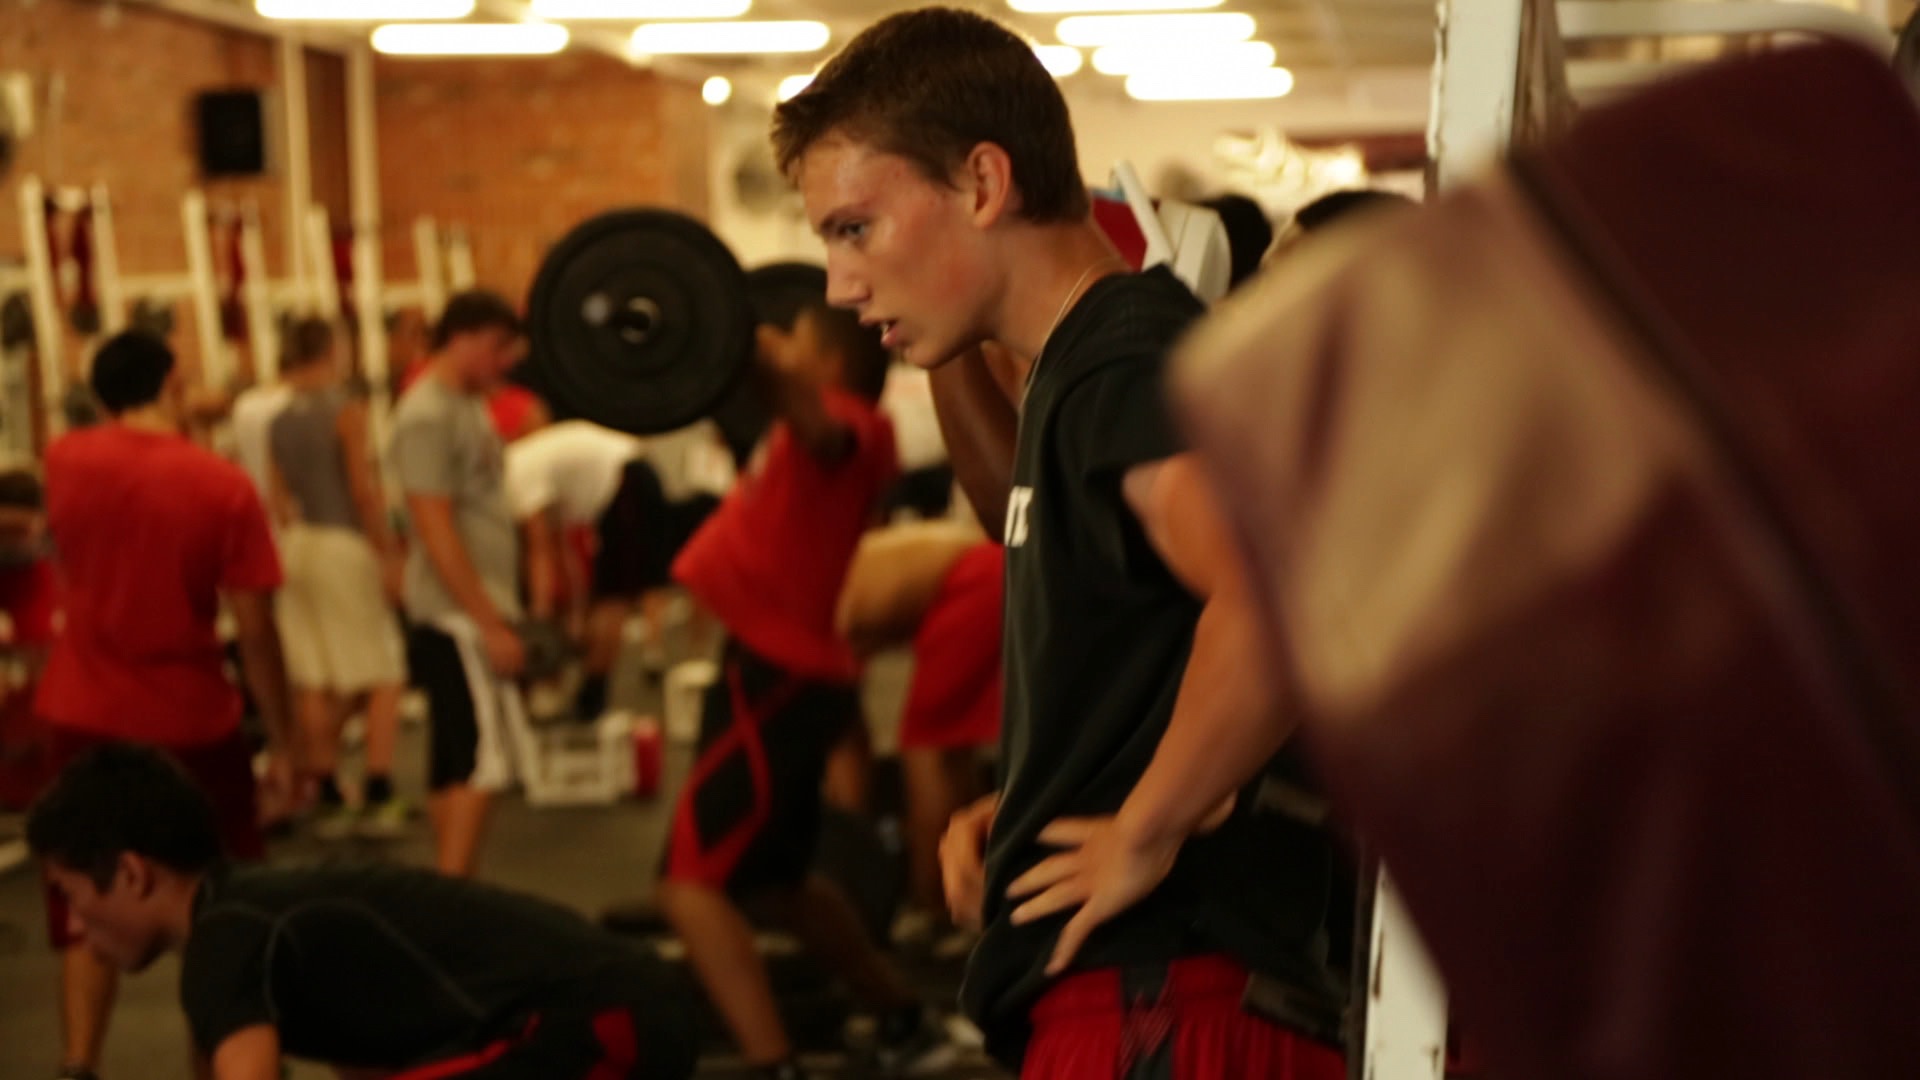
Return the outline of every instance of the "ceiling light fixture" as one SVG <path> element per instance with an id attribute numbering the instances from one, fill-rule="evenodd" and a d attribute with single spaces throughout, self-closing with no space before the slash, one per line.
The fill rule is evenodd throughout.
<path id="1" fill-rule="evenodd" d="M 1092 64 L 1097 72 L 1108 75 L 1124 75 L 1175 68 L 1208 71 L 1270 68 L 1277 58 L 1273 45 L 1260 41 L 1250 41 L 1181 46 L 1116 45 L 1099 48 L 1093 53 Z"/>
<path id="2" fill-rule="evenodd" d="M 532 0 L 533 14 L 546 19 L 596 20 L 713 19 L 733 18 L 748 13 L 753 0 Z"/>
<path id="3" fill-rule="evenodd" d="M 1082 53 L 1074 47 L 1065 45 L 1034 45 L 1033 51 L 1047 71 L 1055 78 L 1063 78 L 1073 75 L 1082 68 L 1084 61 Z"/>
<path id="4" fill-rule="evenodd" d="M 826 24 L 815 21 L 749 21 L 730 22 L 652 23 L 635 28 L 630 43 L 630 51 L 637 55 L 749 54 L 814 52 L 824 48 L 832 36 Z"/>
<path id="5" fill-rule="evenodd" d="M 266 19 L 293 21 L 372 21 L 455 19 L 465 18 L 475 10 L 475 0 L 255 0 L 255 12 Z"/>
<path id="6" fill-rule="evenodd" d="M 1051 14 L 1180 11 L 1204 10 L 1219 7 L 1225 0 L 1008 0 L 1008 7 L 1015 12 L 1025 14 Z"/>
<path id="7" fill-rule="evenodd" d="M 564 26 L 546 23 L 508 23 L 494 24 L 472 23 L 385 24 L 372 31 L 371 42 L 375 51 L 387 55 L 418 56 L 480 56 L 545 55 L 561 52 L 568 44 L 569 34 Z"/>
<path id="8" fill-rule="evenodd" d="M 1177 14 L 1071 16 L 1059 21 L 1055 34 L 1061 42 L 1074 46 L 1093 47 L 1112 45 L 1155 45 L 1160 46 L 1241 41 L 1251 38 L 1256 30 L 1255 20 L 1245 13 L 1191 13 Z"/>
<path id="9" fill-rule="evenodd" d="M 1293 89 L 1294 81 L 1291 72 L 1284 68 L 1271 68 L 1215 71 L 1190 69 L 1149 71 L 1128 76 L 1125 83 L 1126 93 L 1137 101 L 1180 101 L 1273 99 L 1285 96 Z"/>
<path id="10" fill-rule="evenodd" d="M 705 80 L 701 90 L 703 101 L 712 106 L 720 106 L 726 104 L 732 96 L 733 88 L 730 80 L 723 76 L 712 76 Z"/>

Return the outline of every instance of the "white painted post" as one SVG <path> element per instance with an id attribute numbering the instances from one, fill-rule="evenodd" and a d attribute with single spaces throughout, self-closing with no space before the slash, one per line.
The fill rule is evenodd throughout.
<path id="1" fill-rule="evenodd" d="M 109 337 L 125 328 L 129 320 L 129 311 L 117 256 L 117 235 L 109 192 L 104 184 L 97 184 L 92 189 L 90 197 L 95 253 L 95 278 L 98 296 L 101 332 Z"/>
<path id="2" fill-rule="evenodd" d="M 1526 0 L 1441 0 L 1428 132 L 1429 194 L 1445 189 L 1489 164 L 1506 146 L 1515 118 Z"/>
<path id="3" fill-rule="evenodd" d="M 303 284 L 311 265 L 308 250 L 310 238 L 305 210 L 313 202 L 308 92 L 304 42 L 293 32 L 283 32 L 278 39 L 278 69 L 280 78 L 286 146 L 286 263 L 289 277 L 297 287 Z M 266 274 L 267 268 L 262 261 L 259 271 Z M 303 289 L 297 289 L 301 296 L 307 295 Z"/>
<path id="4" fill-rule="evenodd" d="M 431 216 L 422 215 L 416 218 L 413 228 L 413 241 L 415 250 L 419 300 L 426 320 L 430 323 L 438 319 L 445 305 L 447 294 L 439 231 Z"/>
<path id="5" fill-rule="evenodd" d="M 373 53 L 363 44 L 354 47 L 347 57 L 347 79 L 350 183 L 353 221 L 355 302 L 359 315 L 360 352 L 364 375 L 375 389 L 374 410 L 376 423 L 383 419 L 389 375 L 386 331 L 382 295 L 381 239 L 382 233 Z"/>
<path id="6" fill-rule="evenodd" d="M 62 408 L 68 374 L 59 306 L 47 230 L 45 190 L 38 177 L 28 176 L 22 179 L 19 192 L 22 239 L 26 250 L 29 280 L 29 300 L 33 318 L 37 359 L 39 367 L 49 434 L 58 433 L 63 424 L 64 412 Z"/>
<path id="7" fill-rule="evenodd" d="M 1445 987 L 1388 873 L 1383 870 L 1378 879 L 1371 928 L 1370 969 L 1367 973 L 1369 997 L 1364 1038 L 1366 1080 L 1443 1080 L 1445 1068 L 1447 1039 L 1447 1004 Z"/>
<path id="8" fill-rule="evenodd" d="M 473 236 L 464 225 L 456 225 L 447 230 L 447 285 L 455 292 L 463 292 L 474 287 L 480 279 L 473 269 Z"/>
<path id="9" fill-rule="evenodd" d="M 190 280 L 195 325 L 200 349 L 202 385 L 211 387 L 226 388 L 232 376 L 232 366 L 222 334 L 219 302 L 211 244 L 209 212 L 205 194 L 197 189 L 188 192 L 182 199 L 182 219 Z"/>
<path id="10" fill-rule="evenodd" d="M 304 217 L 309 242 L 307 246 L 310 268 L 309 274 L 311 291 L 305 303 L 312 314 L 330 321 L 339 320 L 341 311 L 338 282 L 333 263 L 333 250 L 330 219 L 325 207 L 314 205 L 307 208 Z"/>
<path id="11" fill-rule="evenodd" d="M 248 328 L 249 349 L 252 355 L 255 383 L 264 384 L 277 378 L 279 359 L 278 329 L 274 318 L 270 295 L 269 269 L 265 256 L 260 212 L 257 203 L 249 202 L 244 209 L 242 220 L 241 255 L 244 266 L 244 298 Z"/>

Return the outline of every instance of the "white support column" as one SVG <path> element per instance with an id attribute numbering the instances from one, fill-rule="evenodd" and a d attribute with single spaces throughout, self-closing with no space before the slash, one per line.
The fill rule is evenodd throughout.
<path id="1" fill-rule="evenodd" d="M 57 433 L 63 422 L 62 402 L 65 395 L 68 374 L 59 306 L 47 230 L 45 189 L 37 177 L 27 176 L 21 182 L 19 190 L 20 216 L 23 244 L 26 249 L 30 305 L 34 326 L 35 342 L 49 435 Z"/>
<path id="2" fill-rule="evenodd" d="M 269 271 L 265 256 L 260 211 L 257 203 L 248 202 L 242 216 L 241 256 L 244 266 L 244 300 L 255 383 L 265 384 L 277 378 L 280 353 L 277 328 L 271 303 Z"/>
<path id="3" fill-rule="evenodd" d="M 1506 145 L 1515 117 L 1527 0 L 1441 0 L 1428 135 L 1430 195 L 1487 166 Z"/>
<path id="4" fill-rule="evenodd" d="M 447 272 L 450 291 L 457 292 L 471 289 L 476 286 L 477 278 L 473 258 L 470 233 L 465 225 L 452 225 L 447 232 Z"/>
<path id="5" fill-rule="evenodd" d="M 90 196 L 95 254 L 95 279 L 98 293 L 101 333 L 109 337 L 125 328 L 129 320 L 129 309 L 117 257 L 117 235 L 109 191 L 103 183 L 93 186 Z"/>
<path id="6" fill-rule="evenodd" d="M 309 268 L 307 273 L 309 289 L 303 303 L 312 315 L 332 321 L 340 319 L 341 307 L 337 277 L 334 266 L 331 220 L 325 208 L 315 205 L 306 208 L 303 219 L 308 240 L 307 248 Z"/>
<path id="7" fill-rule="evenodd" d="M 359 314 L 360 355 L 365 376 L 375 389 L 375 423 L 383 419 L 389 375 L 386 331 L 382 295 L 382 230 L 373 54 L 366 45 L 356 45 L 347 57 L 348 136 L 353 232 L 355 306 Z"/>
<path id="8" fill-rule="evenodd" d="M 304 42 L 292 32 L 283 32 L 278 39 L 278 61 L 286 147 L 285 166 L 286 262 L 289 278 L 297 285 L 302 283 L 312 265 L 307 250 L 310 240 L 305 216 L 307 207 L 313 202 L 312 183 L 310 117 Z M 269 272 L 263 261 L 258 267 L 262 273 Z"/>
<path id="9" fill-rule="evenodd" d="M 182 219 L 189 273 L 192 283 L 193 314 L 200 349 L 202 385 L 212 387 L 225 387 L 231 379 L 232 367 L 223 338 L 211 242 L 208 206 L 204 193 L 196 189 L 188 192 L 182 201 Z"/>
<path id="10" fill-rule="evenodd" d="M 440 232 L 432 217 L 423 215 L 415 219 L 413 230 L 419 300 L 426 320 L 430 323 L 438 319 L 445 305 L 448 290 L 442 256 Z"/>
<path id="11" fill-rule="evenodd" d="M 1366 974 L 1369 995 L 1364 1038 L 1366 1080 L 1442 1080 L 1445 1073 L 1447 1037 L 1446 989 L 1388 873 L 1379 873 L 1371 928 L 1370 969 Z"/>

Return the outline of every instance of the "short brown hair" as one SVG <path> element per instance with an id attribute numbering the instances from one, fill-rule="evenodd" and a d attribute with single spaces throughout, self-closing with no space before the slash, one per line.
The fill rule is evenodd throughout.
<path id="1" fill-rule="evenodd" d="M 1070 115 L 1059 88 L 1025 41 L 989 17 L 952 8 L 928 7 L 888 16 L 859 35 L 825 66 L 806 89 L 776 109 L 771 137 L 779 167 L 791 179 L 803 154 L 826 136 L 840 131 L 911 161 L 932 181 L 945 184 L 975 146 L 990 141 L 1008 152 L 1021 218 L 1040 223 L 1077 222 L 1087 218 L 1091 205 L 1080 173 Z"/>
<path id="2" fill-rule="evenodd" d="M 329 356 L 335 337 L 333 326 L 325 319 L 309 317 L 296 320 L 287 328 L 282 348 L 281 370 L 288 371 L 300 369 Z"/>

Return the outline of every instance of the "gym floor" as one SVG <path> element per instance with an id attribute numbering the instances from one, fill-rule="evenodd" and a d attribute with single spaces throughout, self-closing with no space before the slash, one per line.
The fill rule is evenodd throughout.
<path id="1" fill-rule="evenodd" d="M 650 895 L 671 806 L 670 797 L 603 807 L 532 809 L 515 793 L 497 803 L 480 866 L 483 880 L 546 897 L 594 917 L 609 905 Z M 36 878 L 29 869 L 0 871 L 0 1080 L 46 1080 L 54 1074 L 60 1044 L 56 958 L 45 945 L 44 916 Z M 100 1072 L 104 1080 L 191 1080 L 184 1022 L 177 1006 L 178 963 L 170 956 L 144 974 L 123 980 Z M 378 858 L 430 866 L 432 850 L 423 820 L 402 839 L 384 843 L 323 844 L 307 836 L 286 837 L 273 845 L 274 862 L 295 862 L 334 858 Z M 897 717 L 908 671 L 905 658 L 882 657 L 868 670 L 867 697 L 870 717 Z M 418 803 L 423 794 L 424 727 L 410 722 L 403 731 L 397 781 L 404 796 Z M 658 714 L 658 690 L 637 675 L 638 662 L 626 664 L 612 689 L 615 703 Z M 934 1006 L 950 1009 L 955 982 L 953 970 L 918 970 L 903 964 Z M 821 1079 L 861 1076 L 860 1065 L 837 1054 L 808 1054 L 805 1061 Z M 706 1080 L 746 1077 L 737 1059 L 716 1047 L 703 1061 L 698 1075 Z M 947 1080 L 982 1080 L 1003 1075 L 973 1053 L 953 1069 L 938 1075 Z M 671 794 L 691 754 L 676 746 L 668 753 L 665 791 Z M 304 1066 L 293 1069 L 290 1080 L 323 1080 L 333 1075 L 327 1070 Z M 882 749 L 888 741 L 884 729 L 876 735 Z"/>

